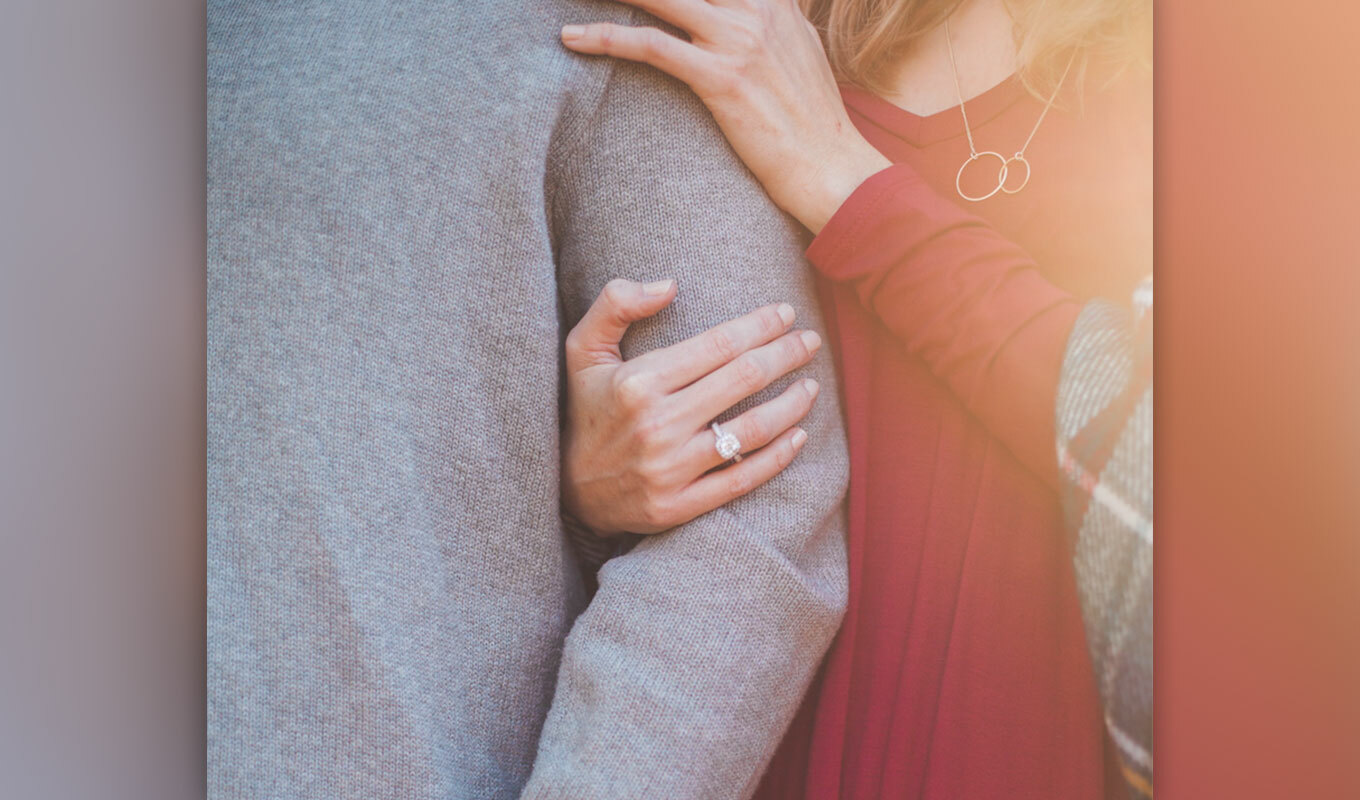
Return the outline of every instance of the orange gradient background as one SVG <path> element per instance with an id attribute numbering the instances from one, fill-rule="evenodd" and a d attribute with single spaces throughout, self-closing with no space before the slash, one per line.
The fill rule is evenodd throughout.
<path id="1" fill-rule="evenodd" d="M 1360 123 L 1360 10 L 1354 3 L 1159 1 L 1156 24 L 1156 599 L 1156 792 L 1166 798 L 1360 798 L 1360 452 L 1360 156 L 1356 149 Z"/>

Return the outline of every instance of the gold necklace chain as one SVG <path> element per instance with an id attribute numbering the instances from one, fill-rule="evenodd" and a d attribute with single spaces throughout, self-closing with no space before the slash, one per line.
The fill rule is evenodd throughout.
<path id="1" fill-rule="evenodd" d="M 944 22 L 944 29 L 951 67 L 969 148 L 970 155 L 960 167 L 956 175 L 956 190 L 963 199 L 973 202 L 978 202 L 988 199 L 1000 191 L 1010 194 L 1018 194 L 1028 183 L 1032 173 L 1032 169 L 1024 154 L 1044 120 L 1064 82 L 1075 58 L 1076 52 L 1072 53 L 1058 84 L 1050 96 L 1029 135 L 1020 149 L 1009 159 L 994 151 L 978 151 L 975 145 L 967 115 L 956 64 L 948 18 Z M 983 156 L 995 158 L 1000 163 L 997 186 L 982 196 L 971 196 L 965 193 L 961 186 L 961 178 L 968 166 Z M 1014 190 L 1006 186 L 1011 165 L 1016 163 L 1025 165 L 1025 178 Z"/>

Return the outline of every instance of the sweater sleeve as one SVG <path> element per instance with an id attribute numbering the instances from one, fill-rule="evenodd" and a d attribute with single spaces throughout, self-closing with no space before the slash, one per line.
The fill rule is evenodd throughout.
<path id="1" fill-rule="evenodd" d="M 648 537 L 600 569 L 598 590 L 565 641 L 554 698 L 524 798 L 737 798 L 750 796 L 799 703 L 843 615 L 847 588 L 842 501 L 849 476 L 836 393 L 824 391 L 803 424 L 810 438 L 787 470 L 752 493 L 670 532 Z M 619 63 L 581 140 L 548 165 L 549 198 L 565 331 L 575 324 L 608 279 L 677 279 L 679 296 L 663 313 L 631 327 L 621 346 L 625 359 L 677 342 L 764 304 L 783 301 L 795 306 L 799 327 L 821 328 L 811 272 L 803 258 L 806 233 L 777 210 L 726 144 L 708 113 L 685 87 L 648 68 Z M 807 367 L 781 380 L 730 413 L 771 398 L 797 379 L 812 377 L 828 388 L 837 380 L 826 348 Z"/>
<path id="2" fill-rule="evenodd" d="M 1074 533 L 1074 567 L 1093 666 L 1098 676 L 1107 725 L 1121 760 L 1121 771 L 1134 798 L 1150 797 L 1153 778 L 1153 455 L 1152 282 L 1150 277 L 1135 290 L 1133 310 L 1099 299 L 1088 302 L 1075 324 L 1063 365 L 1056 410 L 1058 455 L 1064 484 L 1062 499 L 1070 530 Z"/>
<path id="3" fill-rule="evenodd" d="M 1020 460 L 1056 488 L 1057 475 L 1053 453 L 1055 399 L 1065 344 L 1081 306 L 1077 300 L 1045 279 L 1025 252 L 982 221 L 935 192 L 910 166 L 896 164 L 870 177 L 850 196 L 815 239 L 806 253 L 813 266 L 831 280 L 851 284 L 866 308 L 870 309 L 913 355 L 917 355 Z"/>

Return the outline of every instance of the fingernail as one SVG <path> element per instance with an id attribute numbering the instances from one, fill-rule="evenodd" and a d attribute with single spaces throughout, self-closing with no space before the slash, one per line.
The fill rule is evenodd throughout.
<path id="1" fill-rule="evenodd" d="M 801 338 L 805 346 L 810 353 L 815 353 L 821 345 L 821 337 L 814 331 L 809 330 L 801 332 Z"/>
<path id="2" fill-rule="evenodd" d="M 806 442 L 808 435 L 803 429 L 799 428 L 794 433 L 791 439 L 791 444 L 795 450 L 799 449 Z"/>
<path id="3" fill-rule="evenodd" d="M 812 379 L 805 379 L 803 383 L 805 389 L 814 400 L 820 389 L 818 382 Z"/>
<path id="4" fill-rule="evenodd" d="M 673 280 L 663 280 L 644 284 L 643 289 L 644 294 L 650 296 L 656 296 L 663 295 L 670 291 L 673 284 Z"/>
<path id="5" fill-rule="evenodd" d="M 777 307 L 777 312 L 786 326 L 792 324 L 796 316 L 794 308 L 788 304 L 782 304 Z"/>
<path id="6" fill-rule="evenodd" d="M 585 30 L 584 26 L 578 25 L 567 25 L 562 28 L 561 33 L 561 38 L 565 41 L 571 41 L 581 38 L 584 34 Z"/>

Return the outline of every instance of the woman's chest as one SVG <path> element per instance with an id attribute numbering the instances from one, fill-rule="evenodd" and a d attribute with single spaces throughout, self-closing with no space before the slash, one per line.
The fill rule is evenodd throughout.
<path id="1" fill-rule="evenodd" d="M 898 137 L 852 112 L 852 118 L 872 144 L 895 162 L 910 164 L 937 191 L 979 217 L 1027 251 L 1048 280 L 1080 297 L 1104 296 L 1125 301 L 1136 284 L 1152 270 L 1152 171 L 1150 114 L 1147 126 L 1129 122 L 1130 117 L 1098 105 L 1079 114 L 1051 112 L 1037 130 L 1033 126 L 1043 107 L 1026 99 L 973 129 L 973 150 L 965 134 L 920 144 Z M 1004 185 L 985 199 L 970 202 L 960 192 L 976 197 Z M 1001 162 L 1023 150 L 1024 159 Z M 972 151 L 1000 154 L 972 158 Z"/>

